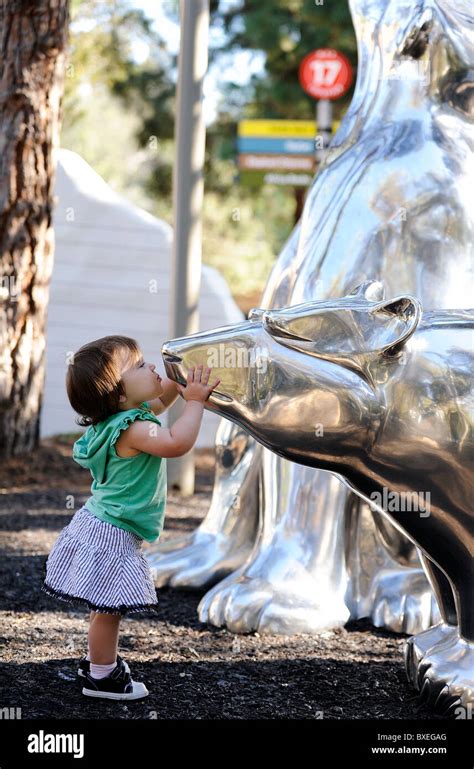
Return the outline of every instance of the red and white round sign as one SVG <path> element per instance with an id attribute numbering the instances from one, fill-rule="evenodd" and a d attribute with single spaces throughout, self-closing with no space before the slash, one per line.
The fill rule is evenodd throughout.
<path id="1" fill-rule="evenodd" d="M 299 68 L 299 81 L 304 90 L 315 99 L 325 99 L 332 100 L 337 99 L 346 93 L 352 83 L 353 75 L 351 64 L 345 55 L 334 49 L 322 48 L 314 51 L 307 55 L 302 61 Z"/>

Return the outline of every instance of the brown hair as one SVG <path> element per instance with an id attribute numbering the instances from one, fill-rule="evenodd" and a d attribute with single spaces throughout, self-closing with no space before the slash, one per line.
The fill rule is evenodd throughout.
<path id="1" fill-rule="evenodd" d="M 100 338 L 84 345 L 73 355 L 73 360 L 68 367 L 66 377 L 66 387 L 69 400 L 72 407 L 81 417 L 75 420 L 77 424 L 83 426 L 95 425 L 120 410 L 120 395 L 126 395 L 121 378 L 121 353 L 128 350 L 132 360 L 132 365 L 140 359 L 140 351 L 137 341 L 127 336 L 113 335 Z"/>

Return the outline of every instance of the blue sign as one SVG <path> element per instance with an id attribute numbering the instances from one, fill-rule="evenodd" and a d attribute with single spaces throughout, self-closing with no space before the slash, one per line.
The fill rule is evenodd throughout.
<path id="1" fill-rule="evenodd" d="M 238 137 L 237 142 L 237 146 L 239 153 L 264 153 L 287 154 L 312 154 L 315 150 L 315 140 L 295 138 L 264 138 Z"/>

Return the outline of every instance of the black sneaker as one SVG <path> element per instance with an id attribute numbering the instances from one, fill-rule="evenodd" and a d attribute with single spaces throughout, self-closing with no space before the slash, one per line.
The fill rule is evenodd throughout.
<path id="1" fill-rule="evenodd" d="M 82 693 L 87 696 L 92 697 L 116 700 L 135 700 L 148 696 L 149 692 L 143 683 L 133 681 L 129 672 L 125 671 L 125 666 L 122 660 L 107 677 L 100 679 L 93 678 L 90 673 L 86 673 Z"/>
<path id="2" fill-rule="evenodd" d="M 85 677 L 87 673 L 90 673 L 90 661 L 86 659 L 86 655 L 79 660 L 79 666 L 77 671 L 77 675 L 81 677 Z M 116 663 L 123 662 L 126 671 L 130 674 L 130 669 L 126 661 L 119 655 L 117 654 Z"/>

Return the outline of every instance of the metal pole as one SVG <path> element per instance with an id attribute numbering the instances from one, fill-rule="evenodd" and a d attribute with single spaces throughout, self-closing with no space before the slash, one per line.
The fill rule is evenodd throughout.
<path id="1" fill-rule="evenodd" d="M 322 146 L 316 148 L 316 157 L 319 164 L 323 161 L 331 139 L 332 131 L 332 118 L 333 110 L 331 101 L 326 99 L 321 99 L 317 101 L 316 110 L 317 138 L 320 138 Z"/>
<path id="2" fill-rule="evenodd" d="M 205 146 L 205 126 L 202 107 L 203 95 L 203 81 L 207 70 L 208 54 L 209 0 L 180 0 L 180 44 L 176 106 L 175 143 L 175 161 L 173 171 L 173 217 L 174 221 L 173 260 L 173 291 L 171 305 L 171 338 L 186 336 L 198 331 L 198 306 L 201 276 L 202 238 L 201 217 L 204 187 L 203 173 Z M 184 456 L 167 461 L 168 485 L 179 487 L 183 496 L 194 493 L 194 456 L 192 451 Z M 169 410 L 169 424 L 173 423 L 181 414 L 184 407 L 184 400 L 180 398 Z"/>

